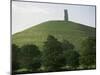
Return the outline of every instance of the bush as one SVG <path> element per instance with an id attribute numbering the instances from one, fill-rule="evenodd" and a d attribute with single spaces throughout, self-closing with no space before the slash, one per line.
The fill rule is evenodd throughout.
<path id="1" fill-rule="evenodd" d="M 29 71 L 33 71 L 33 72 L 38 70 L 40 68 L 41 64 L 41 59 L 40 61 L 41 57 L 41 53 L 36 45 L 30 45 L 32 44 L 28 45 L 25 45 L 21 47 L 21 51 L 20 60 L 21 58 L 20 63 L 22 68 L 25 68 L 29 70 Z"/>
<path id="2" fill-rule="evenodd" d="M 63 40 L 62 45 L 62 47 L 64 51 L 68 50 L 72 49 L 70 50 L 74 49 L 74 45 L 68 41 L 67 40 Z"/>
<path id="3" fill-rule="evenodd" d="M 64 55 L 66 58 L 66 65 L 70 67 L 70 69 L 76 69 L 79 65 L 79 60 L 80 54 L 76 51 L 74 49 L 74 45 L 69 42 L 70 41 L 64 40 L 63 39 L 62 45 L 64 53 Z M 68 69 L 69 69 L 69 68 L 68 67 Z"/>
<path id="4" fill-rule="evenodd" d="M 89 68 L 90 66 L 90 68 L 94 65 L 96 65 L 96 39 L 93 37 L 89 37 L 82 42 L 81 50 L 82 48 L 81 55 L 80 62 L 83 66 L 85 68 Z"/>
<path id="5" fill-rule="evenodd" d="M 76 69 L 79 65 L 79 58 L 80 56 L 78 52 L 74 50 L 68 50 L 68 52 L 67 50 L 65 54 L 66 58 L 66 61 L 68 63 L 66 63 L 68 67 L 69 65 L 70 69 Z"/>
<path id="6" fill-rule="evenodd" d="M 62 44 L 54 37 L 50 35 L 49 35 L 46 42 L 44 44 L 43 50 L 44 48 L 43 53 L 43 65 L 45 68 L 45 70 L 49 71 L 53 71 L 60 70 L 62 66 L 65 66 L 66 65 L 66 61 L 64 56 L 63 53 Z"/>
<path id="7" fill-rule="evenodd" d="M 18 60 L 19 60 L 19 53 L 20 49 L 17 45 L 13 44 L 12 45 L 12 70 L 13 72 L 20 68 Z"/>

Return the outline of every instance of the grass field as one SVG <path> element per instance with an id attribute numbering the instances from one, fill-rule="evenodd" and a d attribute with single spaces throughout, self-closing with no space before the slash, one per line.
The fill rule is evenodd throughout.
<path id="1" fill-rule="evenodd" d="M 65 39 L 69 41 L 75 45 L 76 50 L 79 50 L 80 52 L 80 45 L 82 41 L 83 40 L 89 36 L 91 36 L 95 37 L 95 34 L 96 28 L 91 27 L 76 23 L 70 21 L 66 22 L 68 21 L 48 21 L 43 23 L 42 23 L 27 29 L 21 32 L 15 33 L 17 34 L 12 35 L 12 41 L 13 43 L 19 45 L 17 46 L 21 46 L 25 44 L 37 44 L 35 45 L 39 46 L 40 50 L 42 50 L 43 42 L 46 41 L 48 35 L 52 35 L 58 39 L 59 41 L 63 41 L 61 40 Z"/>

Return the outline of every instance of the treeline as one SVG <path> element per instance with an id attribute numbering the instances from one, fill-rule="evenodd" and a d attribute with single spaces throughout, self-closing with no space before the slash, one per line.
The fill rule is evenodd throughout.
<path id="1" fill-rule="evenodd" d="M 23 71 L 30 72 L 41 72 L 52 71 L 69 70 L 82 69 L 80 68 L 85 69 L 93 68 L 93 65 L 95 69 L 96 61 L 96 39 L 92 37 L 89 37 L 82 42 L 81 47 L 80 54 L 77 49 L 76 51 L 74 45 L 67 40 L 63 40 L 62 42 L 58 41 L 54 36 L 50 35 L 46 38 L 48 39 L 44 42 L 43 50 L 42 51 L 40 50 L 39 49 L 36 45 L 30 44 L 25 45 L 19 48 L 17 45 L 13 44 L 12 45 L 12 68 L 13 72 L 25 72 Z"/>

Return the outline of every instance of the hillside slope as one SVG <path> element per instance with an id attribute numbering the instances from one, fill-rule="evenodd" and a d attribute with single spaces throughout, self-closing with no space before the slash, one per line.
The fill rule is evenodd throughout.
<path id="1" fill-rule="evenodd" d="M 48 21 L 43 23 L 42 23 L 38 25 L 32 27 L 21 32 L 19 32 L 13 35 L 12 38 L 12 42 L 20 46 L 24 45 L 25 44 L 35 44 L 41 48 L 43 44 L 43 42 L 45 42 L 47 38 L 48 35 L 52 35 L 56 37 L 59 41 L 62 41 L 64 39 L 68 40 L 75 45 L 76 49 L 79 50 L 82 39 L 83 41 L 86 37 L 90 36 L 95 37 L 95 28 L 94 28 L 80 24 L 68 21 L 69 22 L 63 21 Z"/>

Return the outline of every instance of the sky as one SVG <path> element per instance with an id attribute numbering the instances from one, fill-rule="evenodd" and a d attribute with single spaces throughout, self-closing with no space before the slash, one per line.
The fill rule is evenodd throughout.
<path id="1" fill-rule="evenodd" d="M 12 4 L 12 34 L 22 31 L 28 28 L 39 24 L 43 22 L 54 20 L 64 20 L 64 9 L 67 9 L 68 11 L 69 22 L 70 21 L 71 21 L 82 24 L 93 27 L 95 27 L 95 6 L 89 6 L 77 5 L 61 4 L 41 3 L 27 2 L 23 2 L 13 1 Z"/>

